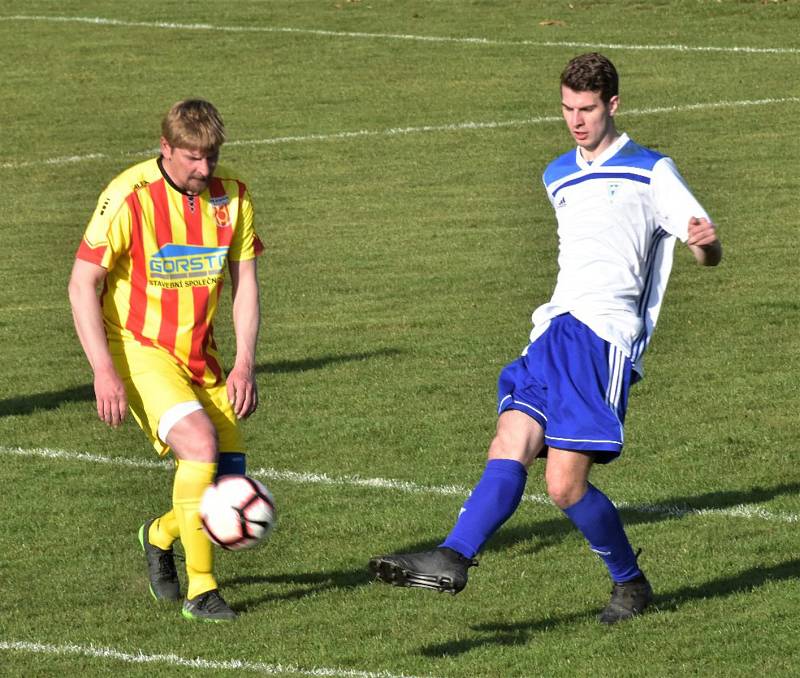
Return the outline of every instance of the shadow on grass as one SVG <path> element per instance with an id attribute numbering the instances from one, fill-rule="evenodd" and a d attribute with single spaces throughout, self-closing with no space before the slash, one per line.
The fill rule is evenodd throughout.
<path id="1" fill-rule="evenodd" d="M 287 585 L 292 588 L 288 591 L 265 594 L 245 599 L 234 606 L 240 611 L 250 611 L 270 602 L 301 599 L 311 595 L 337 589 L 350 589 L 369 584 L 371 580 L 371 575 L 367 570 L 366 566 L 362 569 L 303 573 L 281 574 L 227 578 L 220 582 L 224 588 L 232 588 L 267 585 L 285 588 Z"/>
<path id="2" fill-rule="evenodd" d="M 359 569 L 240 577 L 224 580 L 224 586 L 233 588 L 266 585 L 285 588 L 290 587 L 288 591 L 262 594 L 242 601 L 237 607 L 242 610 L 251 610 L 273 601 L 301 599 L 307 596 L 336 589 L 351 589 L 371 583 L 373 577 L 367 569 L 368 559 L 379 553 L 364 553 L 364 567 Z M 783 494 L 798 494 L 800 483 L 788 483 L 769 488 L 756 488 L 746 491 L 714 492 L 694 497 L 682 497 L 663 504 L 664 511 L 627 509 L 623 511 L 627 524 L 643 524 L 678 518 L 694 510 L 733 507 L 744 503 L 765 501 Z M 662 610 L 674 610 L 688 600 L 728 595 L 762 585 L 768 581 L 785 579 L 800 576 L 800 560 L 793 560 L 771 568 L 753 568 L 733 577 L 716 579 L 699 587 L 687 587 L 670 594 L 657 595 L 653 605 Z M 491 624 L 472 627 L 475 631 L 495 633 L 491 639 L 481 638 L 437 645 L 422 651 L 431 656 L 464 652 L 488 642 L 499 644 L 520 644 L 528 642 L 532 634 L 553 628 L 558 625 L 582 622 L 598 613 L 600 609 L 583 611 L 574 614 L 517 624 Z M 576 534 L 574 527 L 565 517 L 502 529 L 487 545 L 485 551 L 500 551 L 520 542 L 533 541 L 531 552 L 535 553 Z M 441 540 L 426 540 L 397 548 L 401 552 L 417 552 L 435 548 Z M 674 509 L 684 513 L 675 514 Z"/>
<path id="3" fill-rule="evenodd" d="M 778 484 L 772 487 L 755 487 L 744 490 L 717 491 L 695 496 L 687 496 L 672 498 L 658 504 L 626 507 L 619 510 L 625 526 L 648 524 L 687 517 L 698 511 L 731 509 L 742 505 L 765 502 L 780 496 L 797 496 L 800 492 L 800 482 Z M 492 551 L 501 550 L 518 543 L 530 541 L 529 552 L 535 554 L 551 546 L 557 545 L 566 538 L 576 534 L 575 529 L 565 516 L 549 520 L 539 521 L 519 526 L 508 526 L 501 529 L 487 545 L 486 550 Z M 525 508 L 524 503 L 516 513 L 524 512 Z"/>
<path id="4" fill-rule="evenodd" d="M 15 415 L 28 415 L 37 410 L 54 410 L 64 403 L 72 402 L 95 401 L 93 386 L 89 384 L 63 390 L 0 400 L 0 417 Z"/>
<path id="5" fill-rule="evenodd" d="M 471 625 L 470 629 L 478 635 L 472 638 L 423 646 L 419 651 L 423 656 L 432 657 L 452 656 L 464 654 L 474 649 L 489 645 L 525 645 L 534 640 L 536 635 L 561 626 L 582 623 L 592 619 L 601 609 L 587 609 L 576 613 L 514 623 L 496 622 Z M 654 610 L 665 612 L 675 611 L 687 602 L 712 598 L 723 598 L 735 594 L 749 592 L 770 582 L 796 579 L 800 574 L 800 559 L 794 559 L 769 567 L 754 567 L 730 576 L 717 578 L 696 586 L 687 586 L 674 591 L 656 595 L 653 602 Z"/>
<path id="6" fill-rule="evenodd" d="M 64 403 L 94 401 L 95 397 L 93 385 L 89 384 L 56 391 L 0 400 L 0 417 L 15 415 L 28 415 L 38 410 L 54 410 Z M 320 369 L 340 363 L 361 361 L 384 357 L 394 357 L 404 353 L 398 348 L 384 348 L 371 351 L 340 355 L 327 355 L 318 357 L 274 362 L 257 365 L 255 369 L 257 374 L 275 374 L 294 373 Z"/>

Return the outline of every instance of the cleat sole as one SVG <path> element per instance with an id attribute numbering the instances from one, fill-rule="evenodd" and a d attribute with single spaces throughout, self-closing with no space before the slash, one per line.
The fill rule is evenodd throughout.
<path id="1" fill-rule="evenodd" d="M 369 567 L 377 579 L 394 586 L 413 588 L 420 588 L 437 591 L 441 593 L 447 592 L 454 595 L 462 589 L 455 589 L 452 580 L 448 577 L 442 577 L 435 575 L 429 575 L 411 571 L 389 561 L 381 559 L 374 559 L 369 562 Z"/>

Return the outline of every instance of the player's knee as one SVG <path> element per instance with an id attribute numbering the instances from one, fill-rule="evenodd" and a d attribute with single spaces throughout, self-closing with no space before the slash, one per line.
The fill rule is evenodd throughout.
<path id="1" fill-rule="evenodd" d="M 209 463 L 216 463 L 218 455 L 216 439 L 212 437 L 201 436 L 197 436 L 188 440 L 180 440 L 171 446 L 174 453 L 179 459 Z"/>
<path id="2" fill-rule="evenodd" d="M 194 453 L 198 461 L 202 461 L 210 463 L 216 462 L 218 458 L 218 448 L 216 438 L 212 436 L 210 437 L 206 436 L 198 440 L 193 443 Z"/>
<path id="3" fill-rule="evenodd" d="M 175 456 L 180 459 L 210 463 L 216 462 L 218 453 L 218 442 L 216 430 L 207 418 L 195 417 L 186 417 L 173 427 L 168 436 L 166 441 L 172 449 Z"/>
<path id="4" fill-rule="evenodd" d="M 524 439 L 510 431 L 500 429 L 496 434 L 489 446 L 487 457 L 489 460 L 496 459 L 512 459 L 521 463 L 527 467 L 535 460 L 536 455 L 532 450 L 531 445 Z"/>
<path id="5" fill-rule="evenodd" d="M 579 501 L 585 491 L 585 485 L 582 481 L 566 476 L 552 476 L 546 475 L 546 483 L 548 495 L 553 503 L 559 508 L 563 510 L 571 506 Z"/>
<path id="6" fill-rule="evenodd" d="M 498 459 L 518 459 L 519 455 L 514 453 L 515 452 L 508 437 L 498 433 L 491 442 L 488 450 L 487 457 L 489 460 Z"/>

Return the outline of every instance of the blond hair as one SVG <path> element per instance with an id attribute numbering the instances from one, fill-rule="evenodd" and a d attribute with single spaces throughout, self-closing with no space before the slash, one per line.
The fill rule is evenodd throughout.
<path id="1" fill-rule="evenodd" d="M 207 152 L 216 150 L 225 142 L 225 131 L 223 121 L 218 111 L 210 102 L 200 99 L 188 99 L 177 102 L 173 105 L 162 121 L 162 135 L 170 146 L 180 148 Z"/>

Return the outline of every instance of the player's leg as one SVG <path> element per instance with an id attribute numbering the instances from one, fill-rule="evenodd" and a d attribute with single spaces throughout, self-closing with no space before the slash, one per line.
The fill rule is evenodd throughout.
<path id="1" fill-rule="evenodd" d="M 612 601 L 601 616 L 601 622 L 612 623 L 641 612 L 651 599 L 650 587 L 640 569 L 616 508 L 607 496 L 588 481 L 592 463 L 606 463 L 621 455 L 624 438 L 623 425 L 631 376 L 631 362 L 620 349 L 603 340 L 572 316 L 557 318 L 550 342 L 554 357 L 551 373 L 547 375 L 548 391 L 548 422 L 545 441 L 549 448 L 545 477 L 549 496 L 586 538 L 592 550 L 602 558 L 614 583 Z M 617 609 L 621 598 L 626 598 L 625 609 Z"/>
<path id="2" fill-rule="evenodd" d="M 527 479 L 527 469 L 542 449 L 543 441 L 543 432 L 539 423 L 521 411 L 507 410 L 498 417 L 496 433 L 489 447 L 487 463 L 480 479 L 463 505 L 456 523 L 442 545 L 455 551 L 468 558 L 473 558 L 486 542 L 515 511 L 521 499 Z"/>
<path id="3" fill-rule="evenodd" d="M 173 424 L 166 436 L 166 441 L 177 460 L 172 499 L 185 554 L 188 589 L 182 612 L 184 617 L 192 620 L 207 621 L 229 621 L 237 616 L 220 596 L 216 579 L 213 574 L 213 545 L 203 531 L 199 513 L 199 507 L 202 496 L 208 486 L 213 482 L 217 468 L 217 432 L 207 413 L 202 407 L 188 414 Z"/>
<path id="4" fill-rule="evenodd" d="M 586 538 L 592 551 L 604 561 L 614 584 L 611 601 L 599 618 L 602 623 L 614 623 L 635 615 L 643 611 L 652 598 L 652 588 L 638 565 L 637 558 L 630 544 L 617 509 L 605 494 L 588 482 L 593 456 L 589 453 L 559 450 L 550 447 L 545 475 L 549 496 Z"/>
<path id="5" fill-rule="evenodd" d="M 149 439 L 161 458 L 168 454 L 168 447 L 159 435 L 159 426 L 162 421 L 168 426 L 168 421 L 184 415 L 187 402 L 196 404 L 194 393 L 183 372 L 170 357 L 157 350 L 127 344 L 113 347 L 112 356 L 116 367 L 125 384 L 132 415 Z M 147 560 L 150 593 L 157 600 L 181 600 L 179 581 L 172 546 L 180 533 L 176 513 L 171 509 L 163 515 L 146 521 L 138 530 L 138 539 Z"/>
<path id="6" fill-rule="evenodd" d="M 549 496 L 581 532 L 589 543 L 591 550 L 600 556 L 606 565 L 613 581 L 621 583 L 634 579 L 642 574 L 637 564 L 635 555 L 624 530 L 618 511 L 605 494 L 587 481 L 592 463 L 591 453 L 560 450 L 550 447 L 548 455 L 545 476 Z"/>
<path id="7" fill-rule="evenodd" d="M 464 504 L 455 525 L 445 540 L 437 549 L 415 554 L 392 554 L 371 559 L 369 566 L 379 580 L 396 585 L 428 588 L 456 593 L 466 586 L 468 567 L 478 564 L 474 557 L 486 541 L 515 511 L 521 499 L 527 478 L 527 468 L 543 449 L 543 426 L 546 420 L 543 408 L 543 391 L 539 371 L 538 351 L 542 344 L 538 342 L 528 347 L 526 354 L 504 367 L 498 379 L 498 421 L 495 435 L 489 447 L 488 460 L 481 478 Z"/>
<path id="8" fill-rule="evenodd" d="M 213 553 L 212 544 L 203 533 L 198 510 L 201 498 L 205 490 L 213 481 L 216 471 L 217 451 L 216 432 L 209 418 L 200 407 L 173 424 L 165 438 L 177 461 L 173 487 L 172 500 L 186 556 L 186 567 L 189 580 L 187 598 L 193 598 L 206 591 L 216 588 L 216 583 L 211 572 L 213 564 Z"/>
<path id="9" fill-rule="evenodd" d="M 158 599 L 176 600 L 181 598 L 171 542 L 180 534 L 185 550 L 190 599 L 201 599 L 203 603 L 194 618 L 203 618 L 204 611 L 217 618 L 220 607 L 211 568 L 213 561 L 212 545 L 201 529 L 197 509 L 205 488 L 212 482 L 216 471 L 217 449 L 217 430 L 204 409 L 205 391 L 216 389 L 225 392 L 225 386 L 204 389 L 194 386 L 189 376 L 169 355 L 157 350 L 135 346 L 125 346 L 114 361 L 125 381 L 132 413 L 153 444 L 160 456 L 166 456 L 172 447 L 177 461 L 172 493 L 173 507 L 161 517 L 147 522 L 139 531 L 140 542 L 147 558 L 151 592 Z M 222 601 L 222 617 L 236 616 Z M 226 433 L 226 441 L 232 437 Z"/>
<path id="10" fill-rule="evenodd" d="M 244 442 L 239 428 L 237 419 L 228 399 L 226 385 L 221 385 L 196 390 L 196 394 L 206 413 L 209 417 L 217 433 L 218 451 L 216 477 L 233 474 L 246 475 L 246 458 Z"/>
<path id="11" fill-rule="evenodd" d="M 427 588 L 455 594 L 464 588 L 467 582 L 467 569 L 477 563 L 474 557 L 486 542 L 515 511 L 521 499 L 527 477 L 527 469 L 541 449 L 543 436 L 541 426 L 533 419 L 520 411 L 508 410 L 500 415 L 495 436 L 489 448 L 488 460 L 481 477 L 463 506 L 455 525 L 442 544 L 436 549 L 419 553 L 393 554 L 372 558 L 370 568 L 379 580 L 399 586 Z"/>
<path id="12" fill-rule="evenodd" d="M 156 518 L 146 522 L 147 536 L 147 540 L 152 544 L 163 550 L 167 550 L 171 549 L 173 544 L 178 538 L 180 533 L 177 518 L 174 509 L 170 508 L 166 513 Z"/>
<path id="13" fill-rule="evenodd" d="M 168 449 L 165 442 L 167 435 L 175 423 L 188 414 L 200 408 L 201 404 L 193 398 L 191 391 L 187 387 L 181 394 L 172 399 L 183 400 L 171 406 L 158 418 L 157 437 L 156 446 L 161 456 L 166 456 Z M 159 517 L 146 522 L 143 528 L 146 532 L 145 538 L 152 545 L 163 550 L 171 550 L 173 543 L 180 537 L 180 528 L 178 518 L 174 508 L 170 508 L 166 513 Z"/>
<path id="14" fill-rule="evenodd" d="M 182 616 L 190 619 L 208 621 L 228 621 L 236 616 L 220 595 L 213 573 L 213 547 L 201 527 L 197 510 L 203 493 L 216 476 L 228 474 L 245 474 L 246 466 L 243 440 L 224 384 L 194 389 L 198 405 L 197 411 L 175 423 L 165 438 L 179 461 L 173 495 L 175 508 L 181 524 L 181 539 L 184 545 L 189 586 Z"/>

